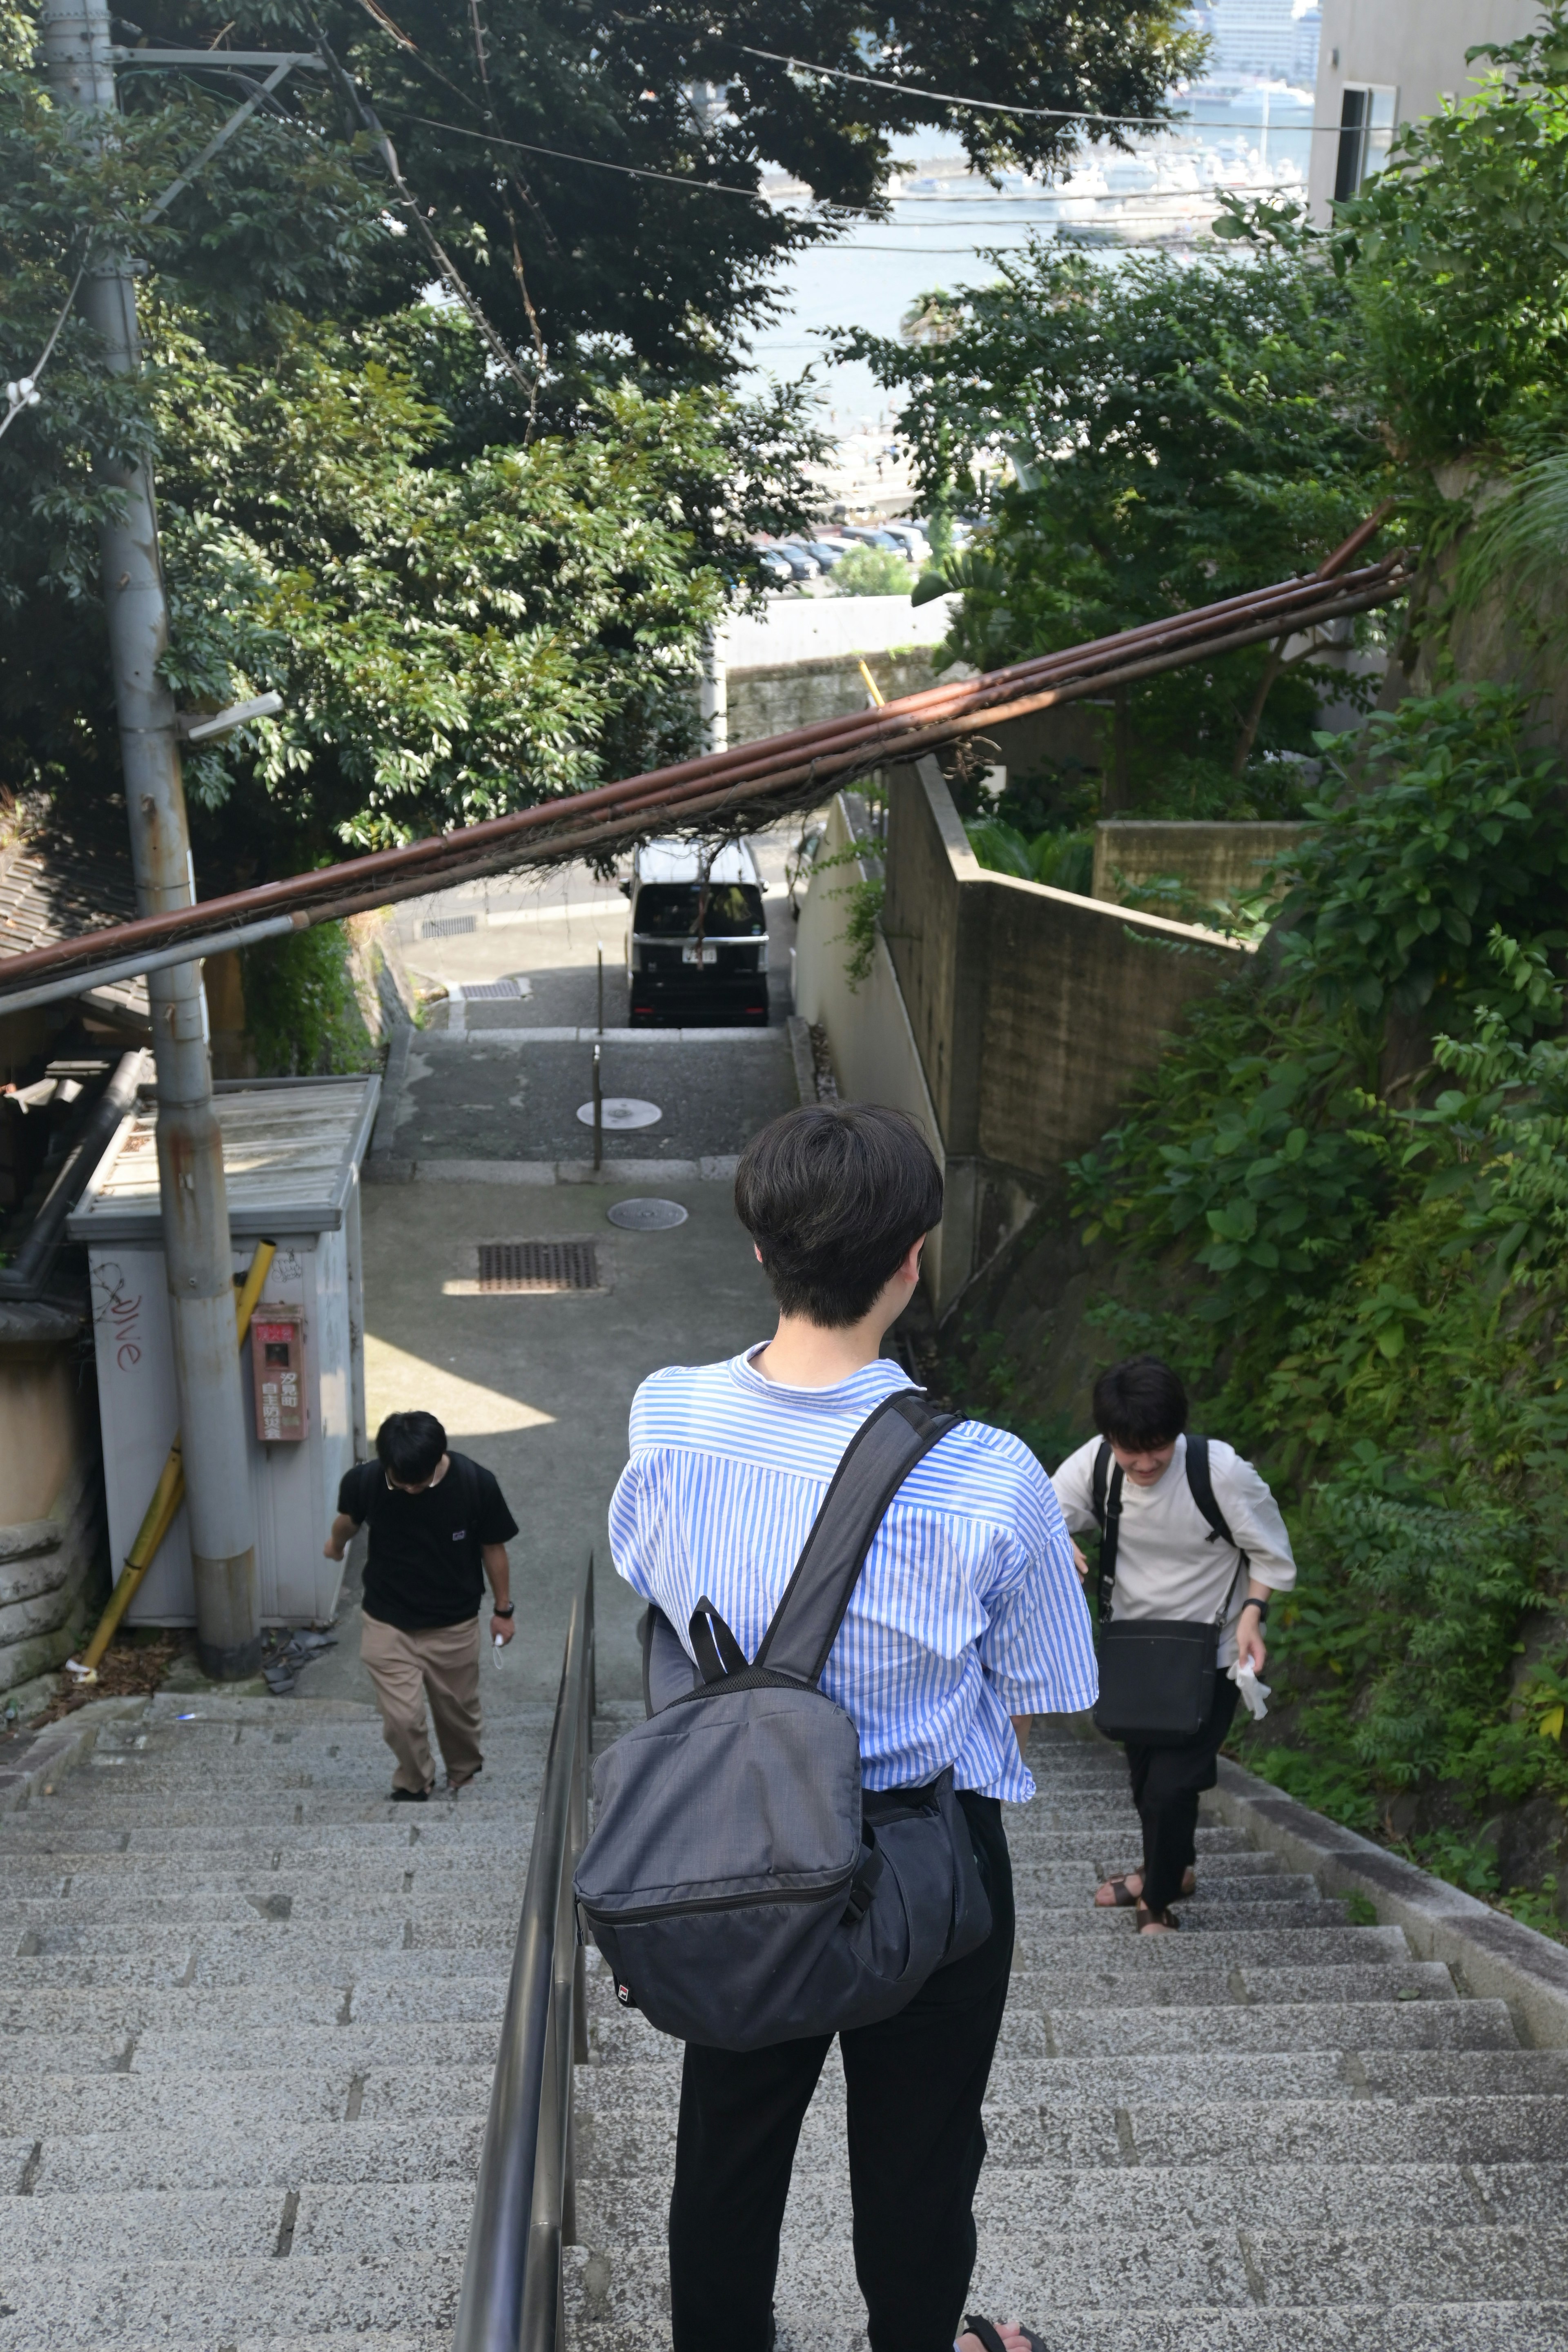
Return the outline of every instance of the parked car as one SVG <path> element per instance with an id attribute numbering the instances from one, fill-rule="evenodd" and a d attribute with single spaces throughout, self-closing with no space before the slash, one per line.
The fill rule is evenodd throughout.
<path id="1" fill-rule="evenodd" d="M 913 524 L 900 521 L 889 523 L 886 527 L 888 533 L 900 542 L 910 562 L 918 567 L 931 561 L 931 550 L 925 533 Z"/>
<path id="2" fill-rule="evenodd" d="M 837 540 L 817 539 L 804 543 L 806 552 L 816 560 L 824 572 L 829 572 L 847 554 L 850 542 Z"/>
<path id="3" fill-rule="evenodd" d="M 889 530 L 879 527 L 846 525 L 842 527 L 845 536 L 860 543 L 890 551 L 905 556 L 908 551 L 902 541 Z"/>
<path id="4" fill-rule="evenodd" d="M 821 567 L 805 551 L 803 545 L 792 541 L 775 541 L 768 543 L 762 551 L 763 556 L 776 558 L 788 567 L 791 578 L 798 583 L 821 576 Z"/>
<path id="5" fill-rule="evenodd" d="M 773 585 L 792 587 L 796 584 L 797 574 L 782 551 L 772 546 L 757 550 L 757 561 L 766 578 Z"/>
<path id="6" fill-rule="evenodd" d="M 768 939 L 762 883 L 752 851 L 744 842 L 709 849 L 689 841 L 664 839 L 644 843 L 636 853 L 631 878 L 621 886 L 630 899 L 627 957 L 631 1025 L 695 1025 L 705 1021 L 742 1025 L 765 1025 L 768 1020 Z"/>

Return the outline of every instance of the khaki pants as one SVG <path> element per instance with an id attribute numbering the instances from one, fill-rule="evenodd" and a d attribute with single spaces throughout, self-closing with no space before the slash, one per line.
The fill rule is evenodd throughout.
<path id="1" fill-rule="evenodd" d="M 478 1617 L 447 1626 L 406 1632 L 366 1614 L 362 1621 L 362 1657 L 374 1685 L 384 1724 L 384 1738 L 397 1759 L 393 1787 L 418 1792 L 433 1787 L 434 1770 L 426 1724 L 426 1696 L 450 1785 L 470 1779 L 483 1762 L 479 1738 L 480 1724 Z"/>

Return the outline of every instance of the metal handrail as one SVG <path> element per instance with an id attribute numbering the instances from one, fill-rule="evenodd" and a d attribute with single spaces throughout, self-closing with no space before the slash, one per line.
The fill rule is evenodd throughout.
<path id="1" fill-rule="evenodd" d="M 572 1878 L 587 1831 L 588 1778 L 595 1697 L 594 1562 L 590 1553 L 574 1593 L 486 2127 L 454 2339 L 454 2352 L 557 2352 L 564 2344 L 563 2249 L 575 2238 L 572 2074 L 586 2054 L 583 1956 L 576 1935 Z"/>

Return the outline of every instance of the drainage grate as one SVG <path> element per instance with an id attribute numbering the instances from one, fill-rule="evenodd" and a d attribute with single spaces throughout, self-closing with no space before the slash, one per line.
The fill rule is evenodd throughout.
<path id="1" fill-rule="evenodd" d="M 479 1288 L 480 1292 L 545 1293 L 588 1290 L 600 1287 L 595 1246 L 591 1241 L 529 1241 L 479 1244 Z"/>
<path id="2" fill-rule="evenodd" d="M 478 928 L 478 918 L 473 915 L 461 915 L 452 917 L 425 919 L 420 926 L 421 937 L 426 939 L 458 936 L 475 932 Z"/>
<path id="3" fill-rule="evenodd" d="M 494 982 L 464 983 L 463 992 L 467 1001 L 489 1000 L 514 1000 L 521 997 L 524 992 L 514 978 L 504 978 Z"/>

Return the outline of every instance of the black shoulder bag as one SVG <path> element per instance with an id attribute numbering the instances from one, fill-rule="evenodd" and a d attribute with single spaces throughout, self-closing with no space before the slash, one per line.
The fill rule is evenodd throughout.
<path id="1" fill-rule="evenodd" d="M 1218 1643 L 1236 1581 L 1234 1578 L 1214 1621 L 1114 1620 L 1111 1615 L 1123 1479 L 1120 1464 L 1111 1468 L 1111 1446 L 1102 1441 L 1094 1465 L 1091 1506 L 1100 1534 L 1098 1637 L 1100 1695 L 1092 1714 L 1097 1727 L 1110 1739 L 1173 1747 L 1190 1745 L 1201 1735 L 1214 1704 Z M 1209 1527 L 1209 1541 L 1221 1540 L 1239 1551 L 1214 1496 L 1206 1438 L 1187 1436 L 1185 1451 L 1188 1489 Z M 1248 1555 L 1240 1550 L 1237 1576 L 1248 1570 Z"/>

